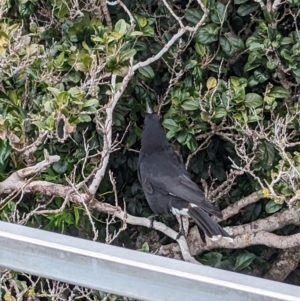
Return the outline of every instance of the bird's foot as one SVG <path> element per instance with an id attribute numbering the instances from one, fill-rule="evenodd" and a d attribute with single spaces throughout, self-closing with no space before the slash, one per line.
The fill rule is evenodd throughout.
<path id="1" fill-rule="evenodd" d="M 176 241 L 177 240 L 182 236 L 186 237 L 185 236 L 185 232 L 183 228 L 181 228 L 176 237 Z"/>
<path id="2" fill-rule="evenodd" d="M 148 228 L 153 229 L 153 224 L 155 220 L 155 217 L 158 215 L 153 214 L 155 215 L 151 215 L 147 218 L 150 220 L 150 227 Z"/>

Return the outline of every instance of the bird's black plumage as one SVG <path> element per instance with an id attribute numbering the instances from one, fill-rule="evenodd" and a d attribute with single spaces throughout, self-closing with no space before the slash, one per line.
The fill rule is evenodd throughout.
<path id="1" fill-rule="evenodd" d="M 206 199 L 203 193 L 195 183 L 191 180 L 187 171 L 177 155 L 166 139 L 166 135 L 159 118 L 156 113 L 151 112 L 146 114 L 144 124 L 144 129 L 142 135 L 141 142 L 142 146 L 139 154 L 138 167 L 138 176 L 144 191 L 146 198 L 151 209 L 156 214 L 168 214 L 172 213 L 178 216 L 188 216 L 192 218 L 200 229 L 209 237 L 221 235 L 222 236 L 230 236 L 208 215 L 211 214 L 221 218 L 222 216 L 221 212 Z"/>

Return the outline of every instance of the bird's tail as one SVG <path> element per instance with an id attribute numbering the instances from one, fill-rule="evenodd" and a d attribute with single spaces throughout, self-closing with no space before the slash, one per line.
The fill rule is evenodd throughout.
<path id="1" fill-rule="evenodd" d="M 208 214 L 198 207 L 190 207 L 188 211 L 189 216 L 194 220 L 197 225 L 207 236 L 211 238 L 215 236 L 220 236 L 229 237 L 229 234 L 217 223 L 213 220 L 212 220 Z"/>

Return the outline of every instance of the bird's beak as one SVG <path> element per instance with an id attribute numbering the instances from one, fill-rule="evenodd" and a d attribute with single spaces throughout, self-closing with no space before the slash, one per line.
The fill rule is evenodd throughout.
<path id="1" fill-rule="evenodd" d="M 153 112 L 152 108 L 151 108 L 148 100 L 146 100 L 146 113 L 150 114 L 154 113 Z"/>

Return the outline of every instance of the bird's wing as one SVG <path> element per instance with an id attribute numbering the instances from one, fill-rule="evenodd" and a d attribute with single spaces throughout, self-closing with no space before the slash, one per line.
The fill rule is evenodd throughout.
<path id="1" fill-rule="evenodd" d="M 176 177 L 172 176 L 164 176 L 155 177 L 150 172 L 143 180 L 147 185 L 153 189 L 157 190 L 163 194 L 169 194 L 181 199 L 189 202 L 195 205 L 205 211 L 211 214 L 221 217 L 222 215 L 219 210 L 215 207 L 208 201 L 206 199 L 204 193 L 200 189 L 189 177 L 184 174 Z"/>
<path id="2" fill-rule="evenodd" d="M 143 174 L 145 173 L 141 173 L 141 170 L 143 158 L 144 156 L 141 154 L 140 154 L 138 162 L 138 168 L 137 170 L 139 182 L 141 183 L 143 189 L 146 193 L 151 194 L 153 193 L 153 188 L 150 183 L 147 179 L 147 177 Z"/>

